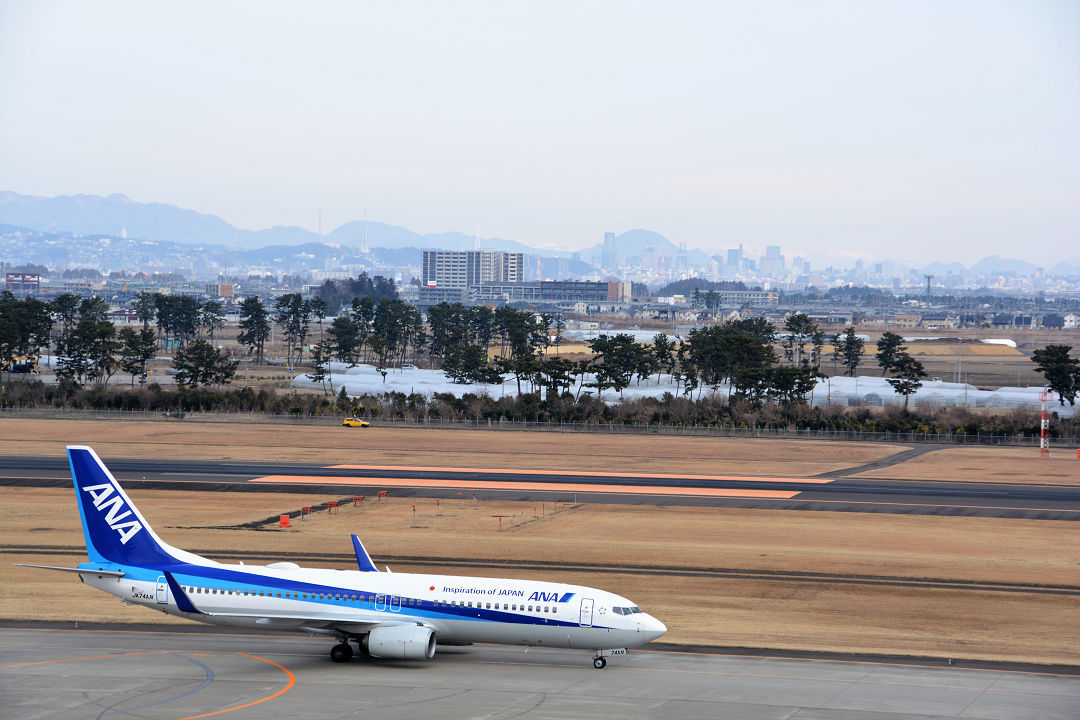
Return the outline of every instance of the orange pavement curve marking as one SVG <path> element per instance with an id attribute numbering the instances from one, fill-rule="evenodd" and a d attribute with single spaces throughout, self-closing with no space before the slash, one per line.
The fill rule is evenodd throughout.
<path id="1" fill-rule="evenodd" d="M 578 471 L 558 471 L 559 476 L 576 477 L 608 477 L 660 479 L 737 481 L 772 482 L 795 482 L 813 484 L 827 484 L 833 482 L 833 479 L 811 478 L 788 478 L 720 475 L 656 475 L 633 473 Z M 543 474 L 547 471 L 537 469 L 533 470 L 511 469 L 404 466 L 344 465 L 324 466 L 328 469 L 393 471 L 430 471 L 463 473 L 468 472 L 525 475 Z"/>
<path id="2" fill-rule="evenodd" d="M 276 667 L 284 672 L 289 679 L 287 684 L 283 688 L 268 696 L 245 704 L 208 713 L 199 715 L 185 717 L 179 720 L 196 720 L 199 718 L 205 718 L 251 707 L 275 698 L 290 690 L 294 685 L 296 680 L 295 676 L 290 670 L 279 664 L 261 657 L 245 653 L 237 652 L 235 654 L 247 657 L 267 663 Z"/>
<path id="3" fill-rule="evenodd" d="M 682 488 L 652 486 L 636 486 L 571 484 L 535 482 L 503 482 L 419 479 L 412 480 L 377 478 L 272 475 L 249 480 L 254 483 L 331 484 L 418 488 L 450 488 L 500 490 L 535 490 L 567 493 L 572 492 L 586 493 L 660 495 L 716 497 L 739 497 L 788 499 L 798 495 L 800 491 L 789 491 L 746 489 Z"/>

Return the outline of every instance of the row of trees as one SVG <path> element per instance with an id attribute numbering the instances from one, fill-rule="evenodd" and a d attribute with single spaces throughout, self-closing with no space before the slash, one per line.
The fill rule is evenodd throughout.
<path id="1" fill-rule="evenodd" d="M 861 432 L 898 432 L 1039 437 L 1039 411 L 1019 410 L 990 414 L 963 408 L 920 407 L 909 412 L 899 408 L 880 408 L 766 404 L 760 407 L 711 395 L 696 401 L 668 394 L 661 398 L 638 398 L 615 404 L 604 403 L 593 397 L 559 397 L 545 401 L 536 393 L 494 398 L 482 395 L 437 393 L 430 397 L 415 393 L 388 392 L 357 397 L 282 393 L 267 384 L 260 388 L 171 388 L 153 384 L 122 390 L 104 386 L 82 387 L 31 382 L 10 384 L 0 391 L 0 407 L 54 407 L 140 411 L 199 412 L 244 412 L 309 417 L 355 414 L 372 417 L 404 419 L 418 422 L 448 420 L 497 423 L 502 420 L 536 422 L 570 422 L 595 425 L 664 425 L 669 426 L 856 431 Z M 1051 425 L 1051 436 L 1075 438 L 1080 434 L 1080 416 L 1060 419 Z"/>
<path id="2" fill-rule="evenodd" d="M 315 297 L 324 303 L 328 310 L 330 315 L 338 315 L 341 308 L 347 308 L 358 298 L 370 298 L 376 303 L 385 300 L 394 300 L 399 299 L 395 283 L 392 279 L 377 275 L 370 279 L 366 272 L 362 272 L 358 277 L 345 279 L 327 280 L 315 292 Z"/>
<path id="3" fill-rule="evenodd" d="M 354 299 L 352 311 L 338 316 L 314 351 L 315 382 L 332 381 L 328 363 L 333 359 L 352 364 L 369 361 L 381 368 L 425 351 L 433 364 L 438 362 L 449 377 L 460 383 L 501 383 L 507 375 L 515 378 L 519 392 L 546 389 L 549 397 L 569 392 L 576 386 L 575 398 L 594 392 L 599 399 L 608 389 L 618 392 L 656 373 L 659 381 L 665 372 L 675 380 L 679 394 L 700 399 L 704 390 L 727 386 L 728 395 L 759 404 L 769 400 L 788 405 L 805 401 L 820 376 L 825 337 L 819 327 L 803 314 L 789 316 L 780 335 L 763 317 L 694 329 L 684 341 L 659 333 L 651 343 L 639 343 L 629 334 L 603 335 L 587 342 L 593 357 L 576 361 L 546 353 L 550 344 L 559 337 L 564 323 L 560 317 L 513 309 L 443 303 L 429 308 L 426 327 L 413 307 L 393 299 L 378 302 L 366 297 Z M 899 336 L 887 332 L 878 345 L 878 363 L 897 391 L 907 399 L 920 385 L 926 374 L 921 365 L 907 353 Z M 864 353 L 864 341 L 851 329 L 831 339 L 848 375 L 854 375 Z"/>
<path id="4" fill-rule="evenodd" d="M 576 386 L 575 400 L 595 390 L 598 399 L 608 390 L 619 391 L 654 374 L 672 376 L 680 395 L 701 400 L 705 389 L 727 388 L 728 399 L 737 398 L 759 405 L 768 400 L 784 405 L 803 403 L 820 376 L 825 336 L 805 314 L 790 315 L 779 334 L 763 317 L 694 329 L 684 341 L 658 333 L 651 343 L 639 343 L 627 334 L 604 335 L 588 342 L 593 357 L 575 361 L 546 353 L 562 332 L 562 318 L 503 307 L 496 310 L 443 303 L 428 310 L 427 325 L 414 306 L 397 299 L 352 298 L 352 307 L 325 327 L 327 302 L 295 293 L 280 295 L 268 309 L 257 296 L 242 301 L 239 340 L 260 363 L 274 323 L 281 328 L 290 366 L 300 363 L 315 322 L 319 339 L 311 352 L 318 380 L 323 378 L 331 359 L 349 363 L 370 362 L 382 369 L 425 354 L 458 383 L 501 382 L 508 374 L 516 379 L 519 393 L 546 389 L 549 397 L 569 393 Z M 36 360 L 38 353 L 55 346 L 58 377 L 79 385 L 106 382 L 120 370 L 145 383 L 148 362 L 155 357 L 160 341 L 178 345 L 173 362 L 179 385 L 224 384 L 235 374 L 236 364 L 213 346 L 214 333 L 225 324 L 220 303 L 141 292 L 133 305 L 143 327 L 117 330 L 107 318 L 107 304 L 100 298 L 63 295 L 48 304 L 32 298 L 17 300 L 7 292 L 0 299 L 0 367 L 10 369 L 18 357 Z M 900 336 L 886 331 L 876 345 L 877 366 L 906 404 L 928 375 L 920 362 L 909 354 Z M 1070 347 L 1053 345 L 1035 352 L 1034 360 L 1062 401 L 1073 403 L 1080 390 L 1080 362 L 1069 356 Z M 830 340 L 846 375 L 854 376 L 865 354 L 865 342 L 850 328 Z"/>
<path id="5" fill-rule="evenodd" d="M 42 354 L 55 354 L 57 376 L 60 380 L 77 386 L 108 382 L 119 370 L 129 374 L 133 385 L 136 378 L 145 383 L 148 374 L 147 365 L 158 353 L 158 337 L 148 324 L 153 320 L 158 320 L 159 333 L 168 333 L 182 339 L 173 361 L 178 385 L 192 385 L 229 382 L 237 365 L 205 339 L 192 339 L 201 327 L 211 332 L 223 326 L 223 314 L 207 307 L 218 303 L 200 303 L 192 299 L 147 294 L 137 299 L 136 311 L 143 322 L 143 328 L 124 327 L 118 331 L 107 317 L 108 305 L 101 297 L 80 298 L 70 294 L 61 295 L 51 302 L 43 302 L 33 298 L 18 300 L 8 291 L 0 295 L 0 366 L 10 372 L 19 362 L 36 367 Z M 220 315 L 222 323 L 212 319 Z"/>
<path id="6" fill-rule="evenodd" d="M 225 321 L 224 308 L 221 302 L 213 301 L 203 301 L 187 296 L 175 296 L 143 291 L 137 294 L 132 304 L 134 310 L 144 329 L 152 323 L 156 325 L 159 340 L 168 338 L 179 347 L 203 334 L 209 336 L 209 342 L 213 343 L 214 333 L 224 327 Z M 60 296 L 56 303 L 69 296 Z"/>

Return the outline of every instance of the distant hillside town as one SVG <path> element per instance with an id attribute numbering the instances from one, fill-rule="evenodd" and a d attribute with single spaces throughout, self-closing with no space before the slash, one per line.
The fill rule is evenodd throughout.
<path id="1" fill-rule="evenodd" d="M 242 298 L 256 296 L 268 301 L 287 292 L 328 297 L 361 276 L 391 281 L 400 297 L 422 310 L 442 302 L 498 306 L 677 327 L 758 316 L 778 324 L 792 312 L 806 313 L 824 328 L 859 327 L 940 332 L 964 328 L 1076 329 L 1080 312 L 1080 264 L 1040 268 L 1022 261 L 988 257 L 971 265 L 857 260 L 852 264 L 788 254 L 777 244 L 755 254 L 739 243 L 719 254 L 685 248 L 652 231 L 607 232 L 593 248 L 574 252 L 537 250 L 512 241 L 453 233 L 420 235 L 403 228 L 372 222 L 350 222 L 323 236 L 301 228 L 275 228 L 259 231 L 239 230 L 219 218 L 163 204 L 136 203 L 122 195 L 44 198 L 0 192 L 0 266 L 5 288 L 16 297 L 50 299 L 65 293 L 106 298 L 117 321 L 132 315 L 131 305 L 139 292 L 155 292 L 221 302 L 227 314 L 235 314 Z"/>

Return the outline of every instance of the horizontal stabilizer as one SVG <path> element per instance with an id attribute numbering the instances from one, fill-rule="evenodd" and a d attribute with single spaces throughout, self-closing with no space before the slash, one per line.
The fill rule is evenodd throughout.
<path id="1" fill-rule="evenodd" d="M 122 571 L 116 571 L 95 569 L 62 567 L 17 563 L 13 563 L 17 566 L 68 572 L 83 574 L 92 574 L 102 576 L 119 578 L 123 577 L 127 574 Z"/>
<path id="2" fill-rule="evenodd" d="M 352 534 L 351 537 L 358 567 L 360 572 L 379 572 L 356 534 Z"/>

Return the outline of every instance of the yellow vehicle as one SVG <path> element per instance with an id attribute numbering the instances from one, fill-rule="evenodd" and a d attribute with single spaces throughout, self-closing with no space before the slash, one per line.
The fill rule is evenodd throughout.
<path id="1" fill-rule="evenodd" d="M 365 428 L 370 426 L 370 423 L 359 418 L 355 417 L 346 417 L 343 421 L 343 426 Z"/>
<path id="2" fill-rule="evenodd" d="M 26 356 L 15 356 L 9 361 L 4 361 L 0 362 L 0 371 L 18 374 L 27 374 L 27 373 L 40 374 L 40 369 L 36 362 L 32 357 Z"/>

